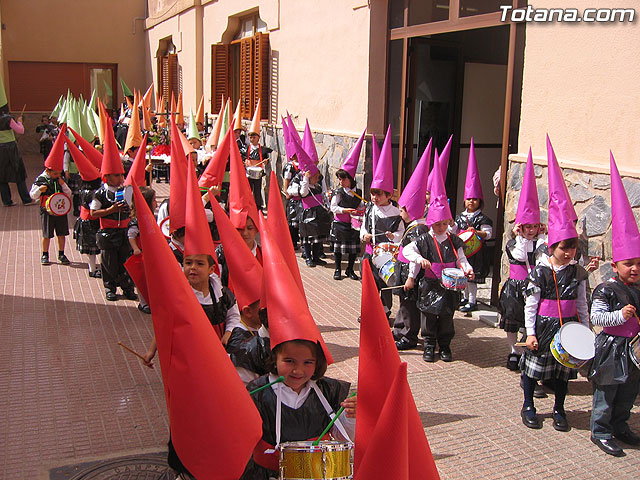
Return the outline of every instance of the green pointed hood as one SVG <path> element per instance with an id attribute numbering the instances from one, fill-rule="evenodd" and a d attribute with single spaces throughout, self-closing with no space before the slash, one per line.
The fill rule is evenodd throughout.
<path id="1" fill-rule="evenodd" d="M 187 138 L 189 140 L 193 138 L 201 139 L 199 134 L 194 115 L 193 116 L 193 111 L 190 111 L 189 121 L 187 133 L 188 133 Z"/>
<path id="2" fill-rule="evenodd" d="M 120 81 L 123 92 L 123 95 L 128 97 L 129 96 L 134 96 L 133 92 L 131 91 L 122 78 L 120 78 Z"/>
<path id="3" fill-rule="evenodd" d="M 4 86 L 4 82 L 1 76 L 0 77 L 0 107 L 4 106 L 8 104 L 8 102 Z"/>
<path id="4" fill-rule="evenodd" d="M 52 118 L 53 117 L 58 117 L 64 103 L 64 97 L 65 96 L 61 95 L 57 103 L 51 113 Z"/>

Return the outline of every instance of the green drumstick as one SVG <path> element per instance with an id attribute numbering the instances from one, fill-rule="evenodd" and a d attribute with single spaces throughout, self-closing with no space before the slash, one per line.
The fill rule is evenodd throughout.
<path id="1" fill-rule="evenodd" d="M 285 380 L 284 376 L 280 376 L 275 380 L 248 393 L 252 395 L 260 391 L 277 383 L 282 382 Z"/>
<path id="2" fill-rule="evenodd" d="M 336 413 L 334 417 L 325 429 L 320 435 L 313 443 L 312 446 L 317 446 L 321 440 L 329 431 L 342 413 L 344 412 L 345 408 L 343 405 Z M 352 394 L 347 397 L 348 398 L 354 397 L 355 396 L 357 392 L 353 392 Z"/>

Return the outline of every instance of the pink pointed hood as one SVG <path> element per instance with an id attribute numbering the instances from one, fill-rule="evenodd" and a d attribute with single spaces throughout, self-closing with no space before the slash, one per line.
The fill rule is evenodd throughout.
<path id="1" fill-rule="evenodd" d="M 391 130 L 389 125 L 382 148 L 380 152 L 380 157 L 377 163 L 370 189 L 371 188 L 379 189 L 390 193 L 394 192 L 393 166 L 392 162 L 391 139 Z"/>
<path id="2" fill-rule="evenodd" d="M 518 207 L 515 219 L 515 223 L 526 224 L 535 224 L 540 223 L 540 214 L 539 201 L 537 191 L 531 148 L 530 148 L 519 198 Z"/>
<path id="3" fill-rule="evenodd" d="M 610 152 L 611 185 L 612 229 L 612 260 L 615 262 L 636 258 L 640 258 L 640 234 L 638 229 L 638 225 L 635 218 L 612 153 Z"/>
<path id="4" fill-rule="evenodd" d="M 447 143 L 443 149 L 439 157 L 440 159 L 440 165 L 442 173 L 443 180 L 446 181 L 450 156 L 452 145 L 453 133 L 449 139 Z"/>
<path id="5" fill-rule="evenodd" d="M 375 174 L 375 173 L 380 155 L 380 149 L 376 139 L 375 134 L 372 134 L 372 173 Z"/>
<path id="6" fill-rule="evenodd" d="M 549 192 L 548 215 L 548 245 L 550 246 L 563 240 L 578 237 L 574 222 L 577 217 L 570 198 L 567 189 L 563 176 L 554 154 L 548 137 L 547 136 L 548 158 L 548 178 Z"/>
<path id="7" fill-rule="evenodd" d="M 351 177 L 355 178 L 356 173 L 359 160 L 366 130 L 365 129 L 359 138 L 356 143 L 349 152 L 346 158 L 342 164 L 340 168 L 346 171 Z"/>
<path id="8" fill-rule="evenodd" d="M 291 135 L 290 128 L 287 122 L 284 117 L 281 117 L 282 121 L 282 126 L 284 142 L 286 158 L 288 160 L 296 154 L 295 146 L 292 140 Z"/>
<path id="9" fill-rule="evenodd" d="M 433 178 L 429 208 L 426 220 L 426 224 L 429 226 L 437 222 L 444 220 L 448 220 L 453 218 L 451 213 L 442 175 L 440 168 L 435 168 L 435 165 L 433 171 Z"/>
<path id="10" fill-rule="evenodd" d="M 434 174 L 434 172 L 436 168 L 440 169 L 439 154 L 437 149 L 438 148 L 434 149 L 434 160 L 433 167 L 430 172 L 428 176 L 427 183 L 427 191 L 431 192 Z"/>
<path id="11" fill-rule="evenodd" d="M 475 154 L 474 142 L 473 137 L 471 139 L 467 171 L 465 183 L 464 199 L 473 198 L 484 199 L 483 195 L 481 182 L 476 159 Z"/>
<path id="12" fill-rule="evenodd" d="M 432 145 L 432 141 L 430 140 L 421 157 L 398 201 L 400 207 L 405 207 L 410 218 L 413 220 L 423 217 L 425 208 L 427 185 L 427 179 L 430 166 L 430 161 Z"/>
<path id="13" fill-rule="evenodd" d="M 547 150 L 548 164 L 550 169 L 552 164 L 561 181 L 562 190 L 568 205 L 568 209 L 569 215 L 573 221 L 579 219 L 576 213 L 572 202 L 565 181 L 564 183 L 563 175 L 556 158 L 554 150 L 551 143 L 548 134 L 547 136 Z"/>
<path id="14" fill-rule="evenodd" d="M 313 136 L 310 129 L 309 124 L 307 119 L 305 122 L 305 130 L 303 136 L 302 145 L 305 151 L 313 161 L 317 164 L 319 160 Z"/>
<path id="15" fill-rule="evenodd" d="M 303 146 L 296 131 L 295 134 L 292 132 L 293 143 L 294 143 L 298 160 L 298 164 L 299 168 L 302 172 L 308 171 L 313 176 L 319 171 L 317 165 L 309 155 Z"/>

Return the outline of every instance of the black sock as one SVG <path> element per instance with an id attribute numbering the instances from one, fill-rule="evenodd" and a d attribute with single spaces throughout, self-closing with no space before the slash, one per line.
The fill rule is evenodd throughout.
<path id="1" fill-rule="evenodd" d="M 334 252 L 335 266 L 337 271 L 340 271 L 341 269 L 342 253 L 338 252 Z"/>
<path id="2" fill-rule="evenodd" d="M 59 256 L 63 256 L 64 254 L 64 250 L 60 251 L 59 252 Z"/>
<path id="3" fill-rule="evenodd" d="M 49 253 L 48 251 L 44 251 L 43 254 L 43 256 L 47 256 L 48 258 Z"/>
<path id="4" fill-rule="evenodd" d="M 354 266 L 357 255 L 354 253 L 350 253 L 348 256 L 348 263 L 347 270 L 352 271 L 354 270 Z"/>
<path id="5" fill-rule="evenodd" d="M 533 396 L 536 384 L 536 380 L 527 376 L 523 374 L 521 377 L 523 386 L 524 396 L 524 402 L 523 407 L 534 407 L 534 403 Z"/>
<path id="6" fill-rule="evenodd" d="M 568 381 L 558 380 L 560 379 L 555 379 L 555 383 L 554 387 L 555 397 L 554 410 L 563 415 L 565 415 L 564 406 L 565 399 L 568 391 Z"/>

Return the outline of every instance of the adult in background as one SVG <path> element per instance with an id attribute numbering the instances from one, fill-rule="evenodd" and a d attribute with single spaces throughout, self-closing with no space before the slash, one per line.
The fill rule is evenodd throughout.
<path id="1" fill-rule="evenodd" d="M 24 134 L 24 128 L 22 124 L 22 115 L 16 120 L 10 115 L 7 98 L 5 92 L 4 85 L 0 77 L 0 194 L 2 202 L 5 206 L 12 206 L 16 203 L 13 202 L 9 183 L 16 183 L 19 194 L 23 204 L 27 205 L 33 202 L 29 194 L 26 184 L 26 170 L 16 142 L 15 133 Z"/>

